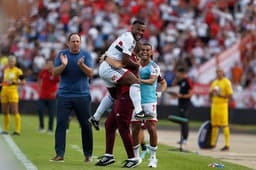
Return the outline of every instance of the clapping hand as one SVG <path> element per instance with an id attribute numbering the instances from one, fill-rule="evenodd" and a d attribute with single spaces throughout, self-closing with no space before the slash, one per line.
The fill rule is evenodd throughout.
<path id="1" fill-rule="evenodd" d="M 61 54 L 60 57 L 61 63 L 66 66 L 68 63 L 68 59 L 66 55 L 65 54 Z"/>
<path id="2" fill-rule="evenodd" d="M 84 62 L 84 57 L 82 57 L 78 60 L 77 64 L 80 66 L 82 66 L 82 65 Z"/>

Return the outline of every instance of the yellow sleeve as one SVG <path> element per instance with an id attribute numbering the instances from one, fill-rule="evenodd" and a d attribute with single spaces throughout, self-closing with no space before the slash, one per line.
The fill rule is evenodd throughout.
<path id="1" fill-rule="evenodd" d="M 17 73 L 18 77 L 22 75 L 23 75 L 23 71 L 22 70 L 18 68 Z"/>
<path id="2" fill-rule="evenodd" d="M 227 94 L 231 94 L 229 95 L 233 94 L 233 91 L 231 83 L 227 78 L 226 81 L 226 88 Z"/>

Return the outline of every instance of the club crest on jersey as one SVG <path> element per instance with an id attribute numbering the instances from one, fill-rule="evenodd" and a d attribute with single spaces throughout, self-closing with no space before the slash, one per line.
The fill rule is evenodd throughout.
<path id="1" fill-rule="evenodd" d="M 123 46 L 122 48 L 123 42 L 121 41 L 119 41 L 115 47 L 119 52 L 122 52 L 123 50 Z"/>

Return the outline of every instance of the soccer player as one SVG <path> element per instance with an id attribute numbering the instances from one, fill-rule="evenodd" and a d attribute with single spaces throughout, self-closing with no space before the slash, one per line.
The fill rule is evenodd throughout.
<path id="1" fill-rule="evenodd" d="M 2 134 L 8 134 L 9 127 L 10 123 L 10 118 L 9 113 L 13 113 L 14 114 L 15 124 L 15 130 L 12 135 L 17 135 L 19 136 L 21 132 L 21 117 L 19 111 L 18 104 L 19 100 L 18 87 L 20 85 L 24 85 L 26 81 L 25 81 L 22 70 L 14 65 L 16 65 L 16 57 L 14 56 L 9 56 L 8 60 L 8 64 L 7 68 L 4 69 L 4 75 L 3 79 L 1 97 L 2 109 L 4 120 L 4 125 L 3 129 Z"/>
<path id="2" fill-rule="evenodd" d="M 68 125 L 70 112 L 74 111 L 81 127 L 81 131 L 83 151 L 85 162 L 91 162 L 92 160 L 93 139 L 91 126 L 88 122 L 90 115 L 91 104 L 91 100 L 89 84 L 89 78 L 93 77 L 92 60 L 91 55 L 86 51 L 80 49 L 81 43 L 81 36 L 77 33 L 71 33 L 68 37 L 68 48 L 60 51 L 55 59 L 55 67 L 53 72 L 55 76 L 60 75 L 60 83 L 58 88 L 56 101 L 57 125 L 55 132 L 55 148 L 56 156 L 49 161 L 63 162 L 64 158 L 66 142 L 66 130 Z"/>
<path id="3" fill-rule="evenodd" d="M 54 62 L 53 60 L 49 59 L 48 58 L 45 68 L 43 68 L 40 72 L 38 78 L 40 79 L 38 80 L 39 86 L 39 95 L 38 106 L 39 126 L 39 132 L 45 132 L 44 125 L 44 110 L 47 109 L 49 117 L 48 126 L 48 133 L 52 133 L 53 132 L 53 128 L 56 103 L 56 93 L 58 88 L 58 84 L 60 80 L 60 76 L 53 76 Z"/>
<path id="4" fill-rule="evenodd" d="M 148 129 L 147 128 L 145 124 L 145 120 L 142 120 L 141 123 L 141 127 L 139 133 L 138 131 L 139 135 L 139 139 L 141 148 L 141 151 L 140 156 L 143 160 L 144 158 L 149 152 L 148 146 L 147 145 L 145 141 L 144 134 L 144 130 Z M 159 75 L 157 81 L 159 85 L 158 89 L 156 93 L 158 98 L 161 97 L 162 92 L 166 90 L 167 88 L 167 83 L 165 79 L 160 76 L 162 75 Z"/>
<path id="5" fill-rule="evenodd" d="M 102 100 L 95 113 L 93 117 L 91 117 L 89 121 L 93 124 L 98 124 L 99 119 L 102 114 L 109 108 L 110 108 L 113 102 L 114 91 L 115 91 L 114 87 L 117 85 L 130 85 L 129 94 L 131 99 L 135 110 L 136 116 L 139 118 L 143 118 L 149 116 L 142 110 L 141 103 L 140 86 L 138 78 L 128 70 L 123 67 L 134 68 L 138 67 L 136 63 L 130 59 L 131 55 L 135 48 L 136 44 L 139 40 L 143 38 L 144 32 L 147 26 L 141 21 L 135 20 L 132 25 L 131 32 L 126 32 L 120 35 L 110 46 L 103 56 L 104 61 L 100 64 L 99 71 L 99 75 L 104 81 L 109 92 Z"/>
<path id="6" fill-rule="evenodd" d="M 216 70 L 217 78 L 211 83 L 209 96 L 211 99 L 212 104 L 211 107 L 211 122 L 212 128 L 211 141 L 211 145 L 213 148 L 216 144 L 216 140 L 219 128 L 223 128 L 224 135 L 225 139 L 225 146 L 220 150 L 223 151 L 228 151 L 230 148 L 230 142 L 229 140 L 230 132 L 228 124 L 228 102 L 230 98 L 231 98 L 233 93 L 232 86 L 230 80 L 227 79 L 224 74 L 224 70 L 220 67 L 219 66 Z"/>
<path id="7" fill-rule="evenodd" d="M 156 158 L 157 145 L 158 141 L 157 140 L 157 96 L 156 92 L 158 75 L 159 76 L 160 74 L 160 69 L 158 65 L 152 60 L 151 59 L 153 53 L 151 44 L 145 43 L 141 46 L 139 55 L 141 60 L 141 67 L 139 72 L 140 76 L 141 87 L 141 91 L 142 101 L 141 99 L 142 106 L 144 111 L 150 113 L 152 116 L 152 118 L 145 120 L 145 125 L 148 130 L 150 138 L 150 144 L 149 148 L 151 152 L 151 156 L 150 157 L 148 166 L 152 168 L 156 168 L 157 166 L 157 156 Z M 139 149 L 141 141 L 140 140 L 141 121 L 136 119 L 134 113 L 132 120 L 132 127 L 134 151 L 136 157 L 139 157 Z"/>
<path id="8" fill-rule="evenodd" d="M 114 157 L 113 152 L 114 143 L 116 135 L 116 130 L 118 129 L 124 145 L 128 158 L 124 163 L 123 167 L 126 168 L 132 168 L 137 166 L 141 163 L 141 159 L 140 158 L 136 158 L 133 151 L 133 145 L 132 138 L 130 132 L 130 122 L 134 108 L 129 95 L 129 86 L 118 86 L 116 87 L 115 96 L 115 100 L 113 104 L 112 110 L 108 116 L 108 117 L 105 123 L 105 127 L 106 133 L 105 132 L 106 144 L 106 148 L 104 156 L 95 164 L 98 166 L 105 166 L 114 163 L 115 161 Z M 139 75 L 138 74 L 139 63 L 138 63 L 136 68 L 131 69 L 131 73 L 132 71 L 135 75 Z M 132 58 L 135 62 L 137 57 L 133 54 Z"/>

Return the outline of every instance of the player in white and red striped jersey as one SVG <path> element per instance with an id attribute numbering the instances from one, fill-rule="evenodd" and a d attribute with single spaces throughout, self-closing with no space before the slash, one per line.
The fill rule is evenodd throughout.
<path id="1" fill-rule="evenodd" d="M 126 32 L 119 36 L 110 46 L 106 52 L 102 57 L 103 62 L 100 64 L 99 71 L 99 75 L 104 81 L 109 92 L 102 100 L 95 113 L 89 120 L 91 122 L 95 121 L 99 121 L 100 117 L 108 108 L 112 106 L 114 98 L 113 97 L 114 87 L 124 85 L 130 86 L 129 91 L 129 95 L 133 104 L 136 113 L 146 117 L 147 116 L 142 109 L 141 104 L 140 85 L 139 79 L 132 73 L 127 69 L 123 67 L 132 68 L 130 69 L 138 67 L 139 64 L 130 59 L 135 47 L 137 42 L 142 38 L 146 27 L 143 21 L 135 20 L 132 25 L 131 32 Z"/>

